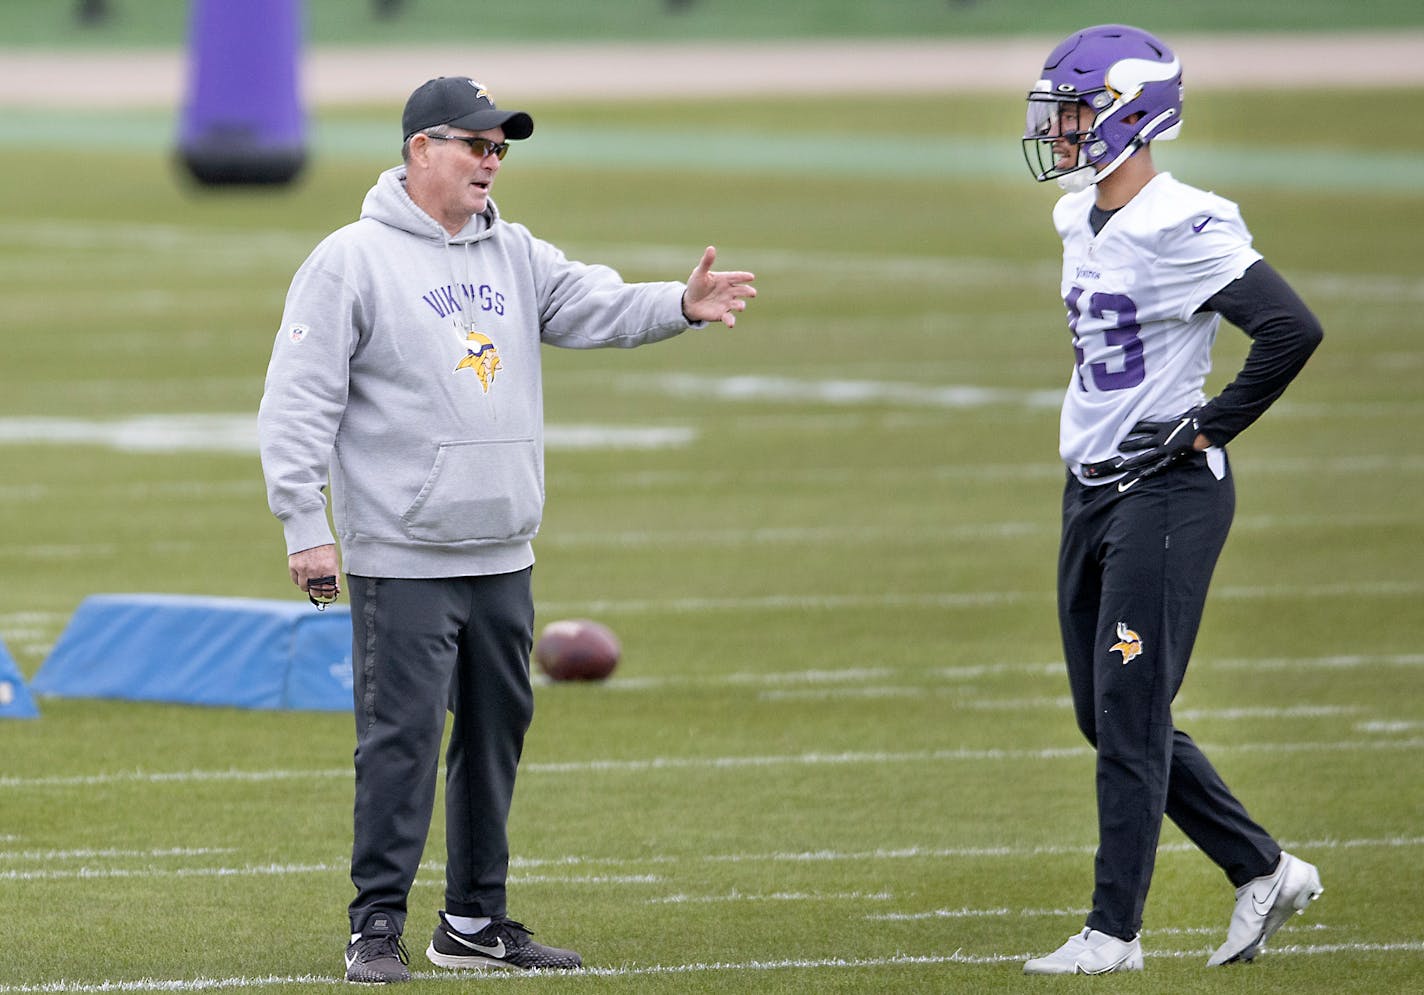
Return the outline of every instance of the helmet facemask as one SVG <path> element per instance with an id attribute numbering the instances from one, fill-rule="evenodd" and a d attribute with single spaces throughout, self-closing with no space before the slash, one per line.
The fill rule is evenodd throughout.
<path id="1" fill-rule="evenodd" d="M 1089 116 L 1089 105 L 1077 96 L 1062 97 L 1036 90 L 1029 93 L 1023 150 L 1029 170 L 1039 182 L 1055 179 L 1061 188 L 1070 192 L 1085 189 L 1096 181 L 1094 162 L 1106 152 L 1106 146 L 1096 135 L 1094 118 Z"/>

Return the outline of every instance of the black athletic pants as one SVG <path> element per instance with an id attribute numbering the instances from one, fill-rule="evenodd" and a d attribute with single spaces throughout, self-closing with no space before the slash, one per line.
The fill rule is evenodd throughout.
<path id="1" fill-rule="evenodd" d="M 528 662 L 533 640 L 532 568 L 510 574 L 438 579 L 347 578 L 352 605 L 354 694 L 356 724 L 354 838 L 351 874 L 357 893 L 349 908 L 352 932 L 359 932 L 372 911 L 387 911 L 404 930 L 408 893 L 418 870 L 432 818 L 440 750 L 447 708 L 454 718 L 446 760 L 446 911 L 455 915 L 495 917 L 507 913 L 505 887 L 509 857 L 506 826 L 519 758 L 534 709 Z"/>
<path id="2" fill-rule="evenodd" d="M 1229 468 L 1218 481 L 1201 453 L 1189 460 L 1120 492 L 1116 484 L 1086 487 L 1070 474 L 1064 491 L 1058 586 L 1059 619 L 1078 727 L 1097 750 L 1096 779 L 1099 825 L 1093 904 L 1087 926 L 1129 941 L 1139 933 L 1164 813 L 1238 886 L 1275 868 L 1281 848 L 1246 812 L 1193 741 L 1172 725 L 1171 703 L 1181 685 L 1198 630 L 1210 579 L 1233 518 L 1235 498 Z"/>

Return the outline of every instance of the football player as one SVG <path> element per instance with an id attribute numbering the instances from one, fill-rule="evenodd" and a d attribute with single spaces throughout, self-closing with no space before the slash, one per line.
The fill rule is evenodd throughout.
<path id="1" fill-rule="evenodd" d="M 1253 959 L 1284 921 L 1322 893 L 1318 869 L 1287 852 L 1248 814 L 1192 739 L 1172 724 L 1171 703 L 1184 678 L 1214 567 L 1233 518 L 1234 488 L 1225 446 L 1264 413 L 1299 372 L 1323 336 L 1318 321 L 1256 249 L 1235 203 L 1187 185 L 1154 167 L 1151 143 L 1176 138 L 1182 120 L 1182 66 L 1166 44 L 1136 27 L 1105 24 L 1076 32 L 1053 50 L 1029 96 L 1023 151 L 1036 181 L 1056 180 L 1066 192 L 1052 212 L 1063 246 L 1062 292 L 1075 357 L 1061 413 L 1060 452 L 1068 470 L 1063 499 L 1057 606 L 1077 724 L 1095 749 L 1099 835 L 1092 906 L 1084 927 L 1054 953 L 1025 962 L 1026 974 L 1102 973 L 1143 968 L 1139 933 L 1164 814 L 1223 871 L 1237 891 L 1227 937 L 1207 962 L 1212 966 Z M 1222 317 L 1252 338 L 1243 368 L 1215 398 L 1203 394 L 1212 345 Z"/>

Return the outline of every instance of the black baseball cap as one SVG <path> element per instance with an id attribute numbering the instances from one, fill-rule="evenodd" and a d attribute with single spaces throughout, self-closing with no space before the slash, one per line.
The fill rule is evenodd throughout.
<path id="1" fill-rule="evenodd" d="M 527 139 L 532 133 L 535 124 L 529 114 L 521 111 L 507 111 L 498 109 L 484 85 L 467 77 L 438 77 L 423 84 L 412 93 L 405 106 L 402 121 L 404 140 L 416 133 L 440 125 L 448 125 L 473 131 L 482 131 L 502 126 L 507 139 Z"/>

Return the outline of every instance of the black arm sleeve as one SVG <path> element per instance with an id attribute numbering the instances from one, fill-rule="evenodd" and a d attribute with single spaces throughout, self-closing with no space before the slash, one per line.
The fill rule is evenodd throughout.
<path id="1" fill-rule="evenodd" d="M 1199 310 L 1215 312 L 1244 331 L 1253 341 L 1243 367 L 1234 380 L 1199 410 L 1198 417 L 1200 430 L 1214 445 L 1224 445 L 1255 421 L 1282 394 L 1323 338 L 1323 331 L 1317 319 L 1284 280 L 1266 261 L 1258 260 L 1239 278 L 1210 298 Z"/>

